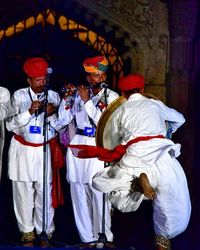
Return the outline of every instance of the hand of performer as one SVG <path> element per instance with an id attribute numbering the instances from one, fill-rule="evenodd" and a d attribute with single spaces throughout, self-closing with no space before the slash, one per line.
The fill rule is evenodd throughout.
<path id="1" fill-rule="evenodd" d="M 29 108 L 29 112 L 31 115 L 35 113 L 36 114 L 41 107 L 42 106 L 42 102 L 41 102 L 37 100 L 38 101 L 34 101 L 31 103 L 31 107 Z"/>
<path id="2" fill-rule="evenodd" d="M 78 88 L 78 93 L 83 101 L 86 102 L 90 99 L 89 90 L 86 86 L 82 85 L 79 85 Z"/>
<path id="3" fill-rule="evenodd" d="M 53 103 L 48 103 L 47 106 L 47 116 L 50 116 L 54 114 L 55 112 L 56 114 L 56 108 Z"/>
<path id="4" fill-rule="evenodd" d="M 69 97 L 73 96 L 75 94 L 76 90 L 76 89 L 75 85 L 71 83 L 66 83 L 68 84 L 65 84 L 64 88 L 62 90 L 63 94 L 63 98 L 66 99 Z"/>

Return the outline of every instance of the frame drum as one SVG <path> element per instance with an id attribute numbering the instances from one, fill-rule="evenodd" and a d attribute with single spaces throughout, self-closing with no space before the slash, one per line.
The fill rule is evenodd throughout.
<path id="1" fill-rule="evenodd" d="M 111 103 L 110 103 L 106 109 L 102 114 L 100 119 L 97 125 L 96 136 L 96 145 L 102 147 L 109 149 L 113 149 L 116 145 L 111 145 L 110 134 L 110 128 L 112 117 L 113 112 L 124 102 L 127 100 L 127 99 L 122 96 L 119 97 Z"/>

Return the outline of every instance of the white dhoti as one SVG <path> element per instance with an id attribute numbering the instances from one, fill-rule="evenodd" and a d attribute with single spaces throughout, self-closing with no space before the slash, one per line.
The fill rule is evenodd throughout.
<path id="1" fill-rule="evenodd" d="M 12 138 L 9 150 L 9 169 L 8 171 L 9 177 L 12 181 L 13 191 L 13 197 L 14 209 L 17 220 L 19 231 L 24 233 L 33 231 L 35 228 L 38 235 L 43 231 L 43 221 L 45 221 L 45 231 L 48 233 L 52 233 L 55 229 L 53 220 L 54 214 L 54 209 L 52 206 L 52 181 L 51 158 L 49 145 L 47 145 L 46 180 L 47 184 L 45 190 L 45 216 L 43 219 L 43 172 L 44 174 L 43 165 L 43 146 L 35 147 L 26 146 L 22 144 L 13 138 Z"/>
<path id="2" fill-rule="evenodd" d="M 184 171 L 175 157 L 178 149 L 176 145 L 167 141 L 161 150 L 155 150 L 156 146 L 149 141 L 143 151 L 141 145 L 143 142 L 138 143 L 138 145 L 131 146 L 133 149 L 128 150 L 120 162 L 111 167 L 107 167 L 96 174 L 93 179 L 93 187 L 102 192 L 106 192 L 113 206 L 123 212 L 131 212 L 136 210 L 144 199 L 148 199 L 144 195 L 138 192 L 133 192 L 130 190 L 132 180 L 140 176 L 141 173 L 145 173 L 148 177 L 151 186 L 155 189 L 157 197 L 153 202 L 153 213 L 154 227 L 156 235 L 161 235 L 168 239 L 174 237 L 184 231 L 188 224 L 191 212 L 191 205 L 187 182 Z M 157 139 L 158 144 L 163 143 L 164 139 Z M 142 156 L 138 153 L 140 151 L 147 154 Z M 136 155 L 131 155 L 135 149 Z"/>
<path id="3" fill-rule="evenodd" d="M 67 152 L 66 163 L 67 161 L 67 178 L 70 184 L 70 188 L 72 204 L 74 213 L 75 221 L 80 237 L 82 242 L 90 242 L 98 240 L 100 231 L 102 233 L 102 216 L 103 194 L 92 187 L 92 178 L 99 170 L 104 168 L 104 162 L 100 161 L 96 158 L 88 159 L 80 159 L 74 156 L 69 148 Z M 105 233 L 108 241 L 113 241 L 113 235 L 111 231 L 111 219 L 110 215 L 111 205 L 107 198 L 105 201 Z M 75 135 L 71 143 L 78 144 L 82 144 L 95 145 L 94 137 L 90 137 L 78 135 Z"/>

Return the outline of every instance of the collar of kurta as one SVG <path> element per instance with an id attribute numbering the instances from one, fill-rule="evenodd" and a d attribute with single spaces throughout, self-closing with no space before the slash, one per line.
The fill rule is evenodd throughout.
<path id="1" fill-rule="evenodd" d="M 27 90 L 30 91 L 30 94 L 33 100 L 37 100 L 37 97 L 38 95 L 43 96 L 44 94 L 44 92 L 40 93 L 38 93 L 36 94 L 31 88 L 31 87 Z"/>
<path id="2" fill-rule="evenodd" d="M 131 95 L 128 99 L 129 100 L 135 100 L 144 99 L 145 98 L 142 94 L 138 93 L 135 93 Z"/>

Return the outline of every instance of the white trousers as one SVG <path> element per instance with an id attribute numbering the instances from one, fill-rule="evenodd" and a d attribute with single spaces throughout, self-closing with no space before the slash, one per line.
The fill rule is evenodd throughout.
<path id="1" fill-rule="evenodd" d="M 103 197 L 103 193 L 96 190 L 89 184 L 79 184 L 74 182 L 70 182 L 71 197 L 76 225 L 82 242 L 90 242 L 98 240 L 99 236 L 98 234 L 102 232 L 102 215 Z M 110 213 L 111 209 L 111 205 L 107 198 L 105 200 L 105 234 L 108 241 L 113 241 L 113 235 L 110 229 L 111 227 L 111 215 Z"/>
<path id="2" fill-rule="evenodd" d="M 137 210 L 141 203 L 145 199 L 144 195 L 138 192 L 130 192 L 131 182 L 135 177 L 139 177 L 141 173 L 146 173 L 150 182 L 151 186 L 155 189 L 157 197 L 153 202 L 153 211 L 154 229 L 156 235 L 161 235 L 169 239 L 174 237 L 183 232 L 187 227 L 191 213 L 191 205 L 189 192 L 187 182 L 184 171 L 178 161 L 167 153 L 154 164 L 150 168 L 147 164 L 142 167 L 134 167 L 134 163 L 132 168 L 124 166 L 118 163 L 111 167 L 106 168 L 98 172 L 93 179 L 93 187 L 100 191 L 109 193 L 108 196 L 113 206 L 123 212 L 129 212 Z"/>
<path id="3" fill-rule="evenodd" d="M 53 232 L 55 228 L 54 227 L 53 218 L 54 214 L 54 210 L 52 206 L 51 189 L 52 189 L 51 185 L 47 185 L 46 191 L 45 212 L 45 217 L 43 218 L 43 188 L 43 184 L 38 182 L 22 182 L 12 181 L 13 191 L 13 195 L 14 209 L 18 225 L 20 232 L 24 233 L 33 231 L 35 229 L 37 234 L 40 234 L 43 230 L 43 219 L 44 219 L 45 223 L 45 232 L 48 234 Z"/>

